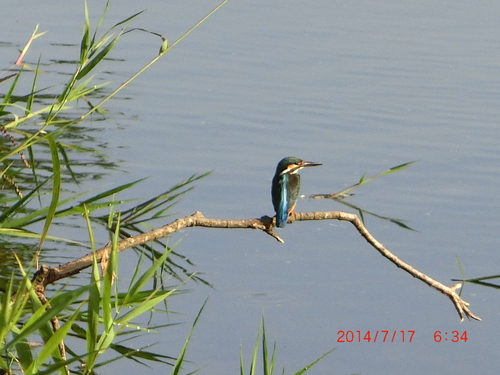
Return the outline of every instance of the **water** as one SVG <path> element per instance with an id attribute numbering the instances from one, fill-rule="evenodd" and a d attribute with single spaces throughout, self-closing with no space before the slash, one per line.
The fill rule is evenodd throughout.
<path id="1" fill-rule="evenodd" d="M 272 213 L 270 183 L 277 161 L 288 154 L 324 164 L 302 172 L 303 194 L 336 192 L 356 182 L 364 172 L 370 176 L 407 161 L 419 160 L 406 170 L 363 186 L 347 201 L 377 214 L 402 219 L 416 231 L 405 231 L 388 222 L 368 216 L 365 223 L 373 235 L 400 258 L 447 285 L 461 275 L 455 259 L 459 257 L 466 277 L 498 274 L 498 214 L 500 81 L 499 5 L 495 3 L 446 2 L 299 2 L 232 1 L 130 86 L 119 99 L 105 106 L 110 113 L 106 122 L 91 125 L 101 131 L 93 134 L 127 173 L 113 172 L 101 181 L 112 186 L 149 176 L 130 196 L 154 195 L 196 172 L 214 171 L 175 207 L 175 217 L 187 216 L 197 210 L 213 218 L 250 218 Z M 371 249 L 347 222 L 311 222 L 291 224 L 278 233 L 286 240 L 284 245 L 257 231 L 189 228 L 173 238 L 182 240 L 179 250 L 197 264 L 197 268 L 214 286 L 214 290 L 191 284 L 192 293 L 175 298 L 170 307 L 182 313 L 171 320 L 187 322 L 163 335 L 143 338 L 144 342 L 160 341 L 154 350 L 174 356 L 204 300 L 210 298 L 196 330 L 188 354 L 192 370 L 203 367 L 202 374 L 235 373 L 241 344 L 248 363 L 261 316 L 265 316 L 269 340 L 277 339 L 278 365 L 285 364 L 288 371 L 297 370 L 333 347 L 337 349 L 313 368 L 310 373 L 368 373 L 373 374 L 404 373 L 492 373 L 496 366 L 499 304 L 495 290 L 466 285 L 462 295 L 484 322 L 459 322 L 452 305 L 444 296 L 399 270 Z M 82 8 L 33 5 L 33 14 L 20 14 L 4 23 L 2 41 L 13 44 L 2 48 L 1 61 L 4 67 L 15 60 L 15 46 L 22 46 L 35 23 L 50 33 L 36 41 L 30 62 L 57 55 L 76 58 L 77 51 L 49 43 L 79 43 Z M 217 3 L 207 1 L 163 3 L 152 1 L 143 6 L 132 2 L 113 3 L 109 15 L 109 26 L 144 8 L 148 9 L 134 24 L 176 39 Z M 110 78 L 117 85 L 157 53 L 160 40 L 143 33 L 126 34 L 113 56 L 124 61 L 109 63 Z M 339 331 L 416 331 L 412 343 L 338 343 Z M 333 201 L 301 199 L 296 210 L 352 210 Z M 468 342 L 433 342 L 436 331 L 468 331 Z M 102 371 L 136 373 L 134 365 L 121 362 Z M 96 185 L 90 180 L 81 189 Z M 94 19 L 98 10 L 91 4 Z"/>

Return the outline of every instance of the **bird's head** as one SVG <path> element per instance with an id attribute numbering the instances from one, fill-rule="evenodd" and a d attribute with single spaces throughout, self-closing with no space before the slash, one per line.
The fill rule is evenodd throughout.
<path id="1" fill-rule="evenodd" d="M 276 174 L 279 175 L 289 174 L 293 174 L 297 173 L 301 169 L 307 167 L 319 166 L 323 164 L 317 163 L 304 161 L 298 158 L 294 157 L 286 157 L 281 160 L 277 165 Z"/>

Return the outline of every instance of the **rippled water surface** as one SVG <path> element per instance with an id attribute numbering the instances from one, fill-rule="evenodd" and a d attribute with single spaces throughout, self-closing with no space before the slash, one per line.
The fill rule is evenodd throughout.
<path id="1" fill-rule="evenodd" d="M 500 265 L 499 236 L 500 130 L 500 5 L 494 2 L 440 1 L 401 2 L 289 1 L 232 0 L 123 92 L 118 100 L 109 102 L 107 120 L 93 123 L 93 137 L 126 172 L 110 172 L 101 183 L 112 186 L 149 176 L 133 193 L 145 197 L 158 193 L 196 172 L 214 171 L 175 207 L 173 217 L 183 217 L 200 209 L 208 218 L 248 218 L 271 214 L 270 183 L 277 161 L 288 154 L 324 164 L 302 172 L 303 194 L 333 193 L 357 182 L 364 173 L 369 176 L 408 161 L 419 161 L 403 171 L 381 178 L 358 189 L 348 202 L 378 215 L 401 219 L 415 231 L 405 230 L 384 220 L 366 214 L 366 226 L 378 240 L 402 259 L 447 285 L 461 276 L 457 257 L 467 278 L 498 274 Z M 279 231 L 286 244 L 255 231 L 192 228 L 174 237 L 181 240 L 178 249 L 192 260 L 215 289 L 196 284 L 188 285 L 192 293 L 175 298 L 170 307 L 182 314 L 173 316 L 171 322 L 186 322 L 165 335 L 146 337 L 144 342 L 158 341 L 153 350 L 175 356 L 205 298 L 209 301 L 197 327 L 188 353 L 189 369 L 205 374 L 237 373 L 241 343 L 248 364 L 261 317 L 265 316 L 268 338 L 277 341 L 278 363 L 292 373 L 332 348 L 337 349 L 310 371 L 315 374 L 423 374 L 493 373 L 497 369 L 499 300 L 497 290 L 466 285 L 462 295 L 484 322 L 466 321 L 461 323 L 447 298 L 395 267 L 364 242 L 348 222 L 298 222 Z M 28 58 L 35 65 L 39 55 L 49 64 L 42 82 L 50 82 L 56 72 L 73 68 L 54 61 L 77 59 L 83 14 L 82 5 L 32 4 L 29 13 L 17 12 L 1 24 L 0 62 L 4 68 L 13 63 L 36 23 L 50 32 L 35 42 Z M 142 9 L 147 9 L 132 25 L 163 34 L 172 42 L 216 5 L 214 1 L 113 2 L 108 17 L 109 26 Z M 158 52 L 159 40 L 143 32 L 124 35 L 105 72 L 116 87 Z M 372 343 L 338 343 L 339 331 L 415 331 L 412 342 Z M 332 201 L 301 199 L 296 210 L 355 210 Z M 432 335 L 436 332 L 467 331 L 468 341 L 435 343 Z M 145 369 L 138 365 L 121 362 L 101 373 L 134 374 Z M 89 4 L 96 23 L 99 11 L 96 4 Z M 121 278 L 127 282 L 125 263 Z M 94 186 L 90 180 L 81 189 Z"/>

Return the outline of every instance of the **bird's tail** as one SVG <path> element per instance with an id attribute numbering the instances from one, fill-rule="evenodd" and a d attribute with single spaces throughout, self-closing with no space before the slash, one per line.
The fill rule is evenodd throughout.
<path id="1" fill-rule="evenodd" d="M 279 214 L 276 215 L 276 226 L 280 228 L 282 228 L 286 225 L 288 217 L 288 212 L 286 209 L 283 213 Z"/>

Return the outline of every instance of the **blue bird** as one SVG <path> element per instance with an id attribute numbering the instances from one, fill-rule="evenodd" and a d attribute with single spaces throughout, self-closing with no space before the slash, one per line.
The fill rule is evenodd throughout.
<path id="1" fill-rule="evenodd" d="M 296 172 L 305 167 L 310 167 L 323 165 L 318 163 L 307 162 L 295 157 L 286 157 L 278 163 L 272 183 L 272 188 L 271 192 L 273 205 L 276 213 L 276 226 L 282 229 L 286 225 L 289 214 L 293 212 L 299 195 L 300 185 L 300 175 Z"/>

